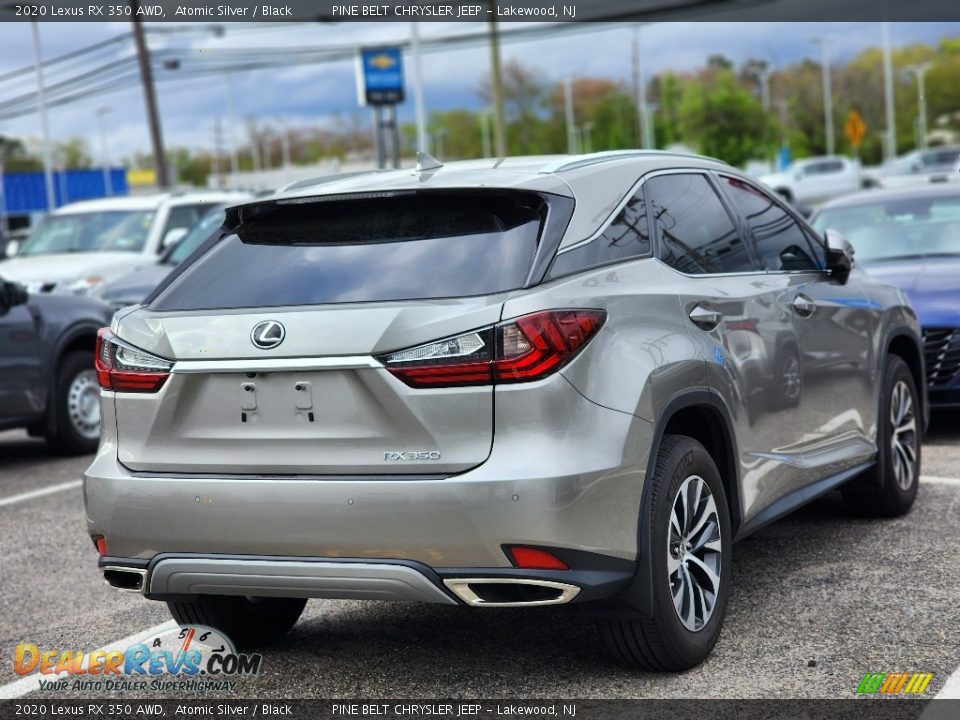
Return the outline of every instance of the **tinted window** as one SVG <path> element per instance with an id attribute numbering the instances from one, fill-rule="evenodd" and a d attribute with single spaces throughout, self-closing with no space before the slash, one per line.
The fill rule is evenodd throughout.
<path id="1" fill-rule="evenodd" d="M 818 269 L 819 264 L 804 232 L 799 225 L 784 209 L 765 193 L 741 180 L 723 176 L 722 181 L 730 198 L 750 229 L 760 261 L 765 269 L 775 271 L 808 271 Z"/>
<path id="2" fill-rule="evenodd" d="M 217 232 L 224 221 L 225 214 L 223 210 L 216 210 L 209 213 L 191 228 L 187 235 L 165 254 L 163 261 L 168 264 L 177 265 L 185 260 L 216 232 Z"/>
<path id="3" fill-rule="evenodd" d="M 745 272 L 755 269 L 744 245 L 731 219 L 713 188 L 702 174 L 675 174 L 652 178 L 645 185 L 659 243 L 661 259 L 676 270 L 689 274 Z"/>
<path id="4" fill-rule="evenodd" d="M 151 304 L 161 310 L 210 309 L 423 299 L 491 294 L 521 287 L 532 265 L 545 208 L 539 196 L 523 193 L 493 195 L 414 193 L 393 197 L 284 204 L 275 202 L 244 209 L 244 222 L 190 265 Z"/>
<path id="5" fill-rule="evenodd" d="M 182 205 L 171 208 L 164 231 L 163 238 L 170 230 L 177 229 L 188 229 L 194 226 L 203 214 L 205 213 L 209 206 L 193 205 Z"/>
<path id="6" fill-rule="evenodd" d="M 822 161 L 809 164 L 803 168 L 806 174 L 820 174 L 841 172 L 844 168 L 843 161 Z"/>
<path id="7" fill-rule="evenodd" d="M 628 202 L 601 236 L 582 246 L 558 255 L 551 268 L 548 277 L 559 277 L 590 268 L 649 254 L 651 250 L 645 200 L 642 187 Z"/>
<path id="8" fill-rule="evenodd" d="M 153 211 L 102 211 L 49 215 L 32 230 L 20 249 L 19 256 L 70 252 L 127 251 L 138 252 L 143 248 L 152 225 L 154 215 Z"/>

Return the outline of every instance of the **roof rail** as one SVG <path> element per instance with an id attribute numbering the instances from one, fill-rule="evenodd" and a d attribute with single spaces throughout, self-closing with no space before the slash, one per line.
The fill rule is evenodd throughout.
<path id="1" fill-rule="evenodd" d="M 588 166 L 606 161 L 631 158 L 668 156 L 673 157 L 685 157 L 711 161 L 726 165 L 726 162 L 707 156 L 696 154 L 664 150 L 615 150 L 569 156 L 547 163 L 538 171 L 543 174 L 549 174 Z"/>

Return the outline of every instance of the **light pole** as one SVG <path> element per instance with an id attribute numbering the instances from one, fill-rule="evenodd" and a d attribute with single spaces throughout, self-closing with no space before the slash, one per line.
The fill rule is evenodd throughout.
<path id="1" fill-rule="evenodd" d="M 889 22 L 883 22 L 881 26 L 884 84 L 885 115 L 886 123 L 886 140 L 884 150 L 884 160 L 892 160 L 896 155 L 896 137 L 894 101 L 894 92 L 891 48 Z"/>
<path id="2" fill-rule="evenodd" d="M 231 174 L 235 176 L 239 170 L 239 162 L 236 135 L 236 129 L 234 97 L 232 75 L 228 72 L 225 76 L 225 81 L 227 120 L 227 141 L 230 147 L 230 164 Z"/>
<path id="3" fill-rule="evenodd" d="M 33 41 L 33 49 L 37 80 L 37 94 L 42 134 L 44 174 L 47 203 L 47 210 L 53 210 L 56 205 L 53 180 L 49 129 L 45 98 L 45 88 L 41 57 L 42 54 L 39 35 L 38 22 L 31 22 Z"/>
<path id="4" fill-rule="evenodd" d="M 932 61 L 920 64 L 908 66 L 905 70 L 915 76 L 917 81 L 918 99 L 918 110 L 917 143 L 918 149 L 927 149 L 927 109 L 925 95 L 925 75 L 933 65 Z"/>
<path id="5" fill-rule="evenodd" d="M 497 0 L 488 0 L 488 7 L 491 19 L 489 21 L 491 89 L 493 109 L 494 150 L 496 157 L 505 157 L 507 153 L 506 124 L 505 118 L 501 63 L 499 43 L 498 24 L 496 19 L 497 11 Z"/>
<path id="6" fill-rule="evenodd" d="M 651 116 L 647 101 L 646 82 L 645 70 L 641 58 L 641 36 L 642 24 L 636 24 L 633 29 L 634 90 L 638 116 L 638 131 L 640 147 L 646 149 L 654 148 L 655 142 Z"/>
<path id="7" fill-rule="evenodd" d="M 112 196 L 113 192 L 109 153 L 104 118 L 107 114 L 111 112 L 111 108 L 105 106 L 97 109 L 96 113 L 98 121 L 101 147 L 101 158 L 103 173 L 105 191 L 107 196 Z"/>
<path id="8" fill-rule="evenodd" d="M 411 52 L 413 63 L 413 89 L 416 119 L 417 139 L 417 150 L 424 153 L 429 153 L 429 146 L 427 133 L 422 82 L 422 70 L 418 22 L 411 22 Z"/>
<path id="9" fill-rule="evenodd" d="M 564 96 L 565 118 L 567 134 L 567 153 L 573 155 L 577 153 L 577 140 L 574 116 L 574 106 L 572 80 L 568 74 L 564 79 L 563 84 Z"/>
<path id="10" fill-rule="evenodd" d="M 831 80 L 829 53 L 829 45 L 831 38 L 824 36 L 811 37 L 811 42 L 819 47 L 821 52 L 821 61 L 824 113 L 824 119 L 826 142 L 826 155 L 833 155 L 835 151 Z"/>

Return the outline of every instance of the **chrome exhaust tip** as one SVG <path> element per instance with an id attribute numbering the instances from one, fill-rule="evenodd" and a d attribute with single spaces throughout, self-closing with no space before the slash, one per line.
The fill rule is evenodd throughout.
<path id="1" fill-rule="evenodd" d="M 140 593 L 144 592 L 147 573 L 147 569 L 126 567 L 120 566 L 105 566 L 101 568 L 105 582 L 113 588 L 124 591 Z"/>
<path id="2" fill-rule="evenodd" d="M 568 603 L 581 592 L 578 586 L 554 581 L 534 579 L 494 578 L 454 578 L 444 580 L 444 585 L 467 605 L 481 607 L 526 607 L 552 605 Z"/>

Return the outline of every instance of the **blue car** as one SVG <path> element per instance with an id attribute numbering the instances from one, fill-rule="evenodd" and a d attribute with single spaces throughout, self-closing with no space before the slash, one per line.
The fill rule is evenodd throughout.
<path id="1" fill-rule="evenodd" d="M 856 250 L 856 262 L 870 273 L 900 287 L 908 296 L 919 317 L 923 332 L 926 370 L 930 402 L 933 406 L 960 406 L 960 182 L 951 182 L 908 189 L 874 190 L 847 196 L 821 206 L 811 219 L 814 227 L 820 231 L 830 227 L 844 234 Z"/>

